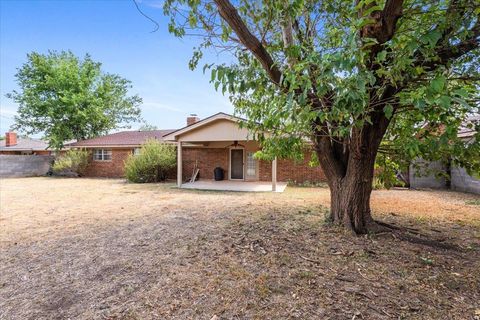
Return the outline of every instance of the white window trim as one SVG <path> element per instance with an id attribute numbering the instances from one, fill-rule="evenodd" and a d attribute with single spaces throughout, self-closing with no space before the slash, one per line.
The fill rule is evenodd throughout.
<path id="1" fill-rule="evenodd" d="M 108 162 L 112 161 L 113 155 L 112 150 L 110 149 L 98 148 L 93 150 L 93 159 L 94 161 L 103 162 Z M 99 150 L 101 155 L 100 159 L 97 159 L 97 153 Z M 106 154 L 107 155 L 110 155 L 110 159 L 105 159 Z"/>
<path id="2" fill-rule="evenodd" d="M 259 172 L 259 165 L 258 160 L 254 157 L 255 151 L 247 150 L 245 150 L 245 179 L 248 180 L 258 180 Z M 248 175 L 248 153 L 252 153 L 254 164 L 255 162 L 255 175 L 251 176 L 252 175 Z"/>

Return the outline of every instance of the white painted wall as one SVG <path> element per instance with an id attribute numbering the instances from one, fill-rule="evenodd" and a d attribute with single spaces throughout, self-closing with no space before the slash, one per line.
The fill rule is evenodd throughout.
<path id="1" fill-rule="evenodd" d="M 240 128 L 236 122 L 224 119 L 220 119 L 208 124 L 200 127 L 191 131 L 185 133 L 179 136 L 178 141 L 194 142 L 215 141 L 235 141 L 254 140 L 253 137 L 246 128 Z"/>

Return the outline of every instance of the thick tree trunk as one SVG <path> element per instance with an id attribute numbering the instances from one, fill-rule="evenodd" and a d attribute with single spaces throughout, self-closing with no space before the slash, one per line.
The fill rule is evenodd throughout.
<path id="1" fill-rule="evenodd" d="M 358 234 L 363 234 L 378 228 L 372 219 L 370 207 L 370 197 L 372 190 L 372 185 L 374 170 L 374 158 L 372 159 L 363 159 L 363 161 L 358 161 L 348 175 L 342 177 L 334 178 L 330 184 L 331 198 L 331 204 L 330 219 L 335 224 L 342 225 L 346 228 L 353 231 Z"/>
<path id="2" fill-rule="evenodd" d="M 373 124 L 367 124 L 361 128 L 353 129 L 347 143 L 343 146 L 334 140 L 326 139 L 324 135 L 315 140 L 318 158 L 327 178 L 331 193 L 331 211 L 330 218 L 333 223 L 340 225 L 359 234 L 370 232 L 384 231 L 386 228 L 376 223 L 371 216 L 370 201 L 374 171 L 375 160 L 379 145 L 390 121 L 381 112 L 373 112 L 372 117 Z"/>

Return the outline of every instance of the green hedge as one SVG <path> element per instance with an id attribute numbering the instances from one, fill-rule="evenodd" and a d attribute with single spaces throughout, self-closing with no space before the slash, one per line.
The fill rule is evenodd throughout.
<path id="1" fill-rule="evenodd" d="M 136 183 L 144 183 L 164 181 L 166 180 L 168 172 L 176 166 L 176 147 L 171 144 L 161 143 L 155 139 L 150 139 L 141 147 L 140 154 L 129 156 L 125 162 L 125 175 L 128 181 Z"/>
<path id="2" fill-rule="evenodd" d="M 82 176 L 84 175 L 88 164 L 89 152 L 85 150 L 74 149 L 66 151 L 66 153 L 58 157 L 55 161 L 52 167 L 53 172 L 55 175 Z"/>

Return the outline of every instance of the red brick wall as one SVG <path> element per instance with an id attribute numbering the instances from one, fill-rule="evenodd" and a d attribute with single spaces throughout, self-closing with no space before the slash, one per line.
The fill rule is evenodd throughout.
<path id="1" fill-rule="evenodd" d="M 225 171 L 224 179 L 228 179 L 228 159 L 229 161 L 228 152 L 229 149 L 223 148 L 184 148 L 182 150 L 183 169 L 182 173 L 184 179 L 189 178 L 192 176 L 195 161 L 198 161 L 199 173 L 201 179 L 213 179 L 214 171 L 215 167 L 222 167 Z"/>
<path id="2" fill-rule="evenodd" d="M 286 182 L 290 181 L 294 183 L 303 183 L 307 182 L 317 183 L 326 181 L 326 178 L 320 166 L 311 167 L 309 164 L 311 157 L 309 152 L 305 152 L 304 161 L 296 162 L 290 159 L 286 160 L 282 159 L 277 160 L 277 180 Z M 259 179 L 262 181 L 271 181 L 272 175 L 272 165 L 271 161 L 267 161 L 259 160 Z"/>
<path id="3" fill-rule="evenodd" d="M 107 177 L 111 178 L 118 177 L 123 177 L 124 173 L 124 162 L 130 154 L 132 154 L 133 149 L 112 149 L 112 160 L 108 161 L 93 161 L 93 149 L 91 152 L 90 156 L 90 161 L 85 175 L 91 177 Z"/>
<path id="4" fill-rule="evenodd" d="M 51 155 L 51 151 L 46 150 L 42 150 L 40 151 L 34 151 L 34 154 L 37 155 Z"/>
<path id="5" fill-rule="evenodd" d="M 192 175 L 195 160 L 198 160 L 198 165 L 200 169 L 200 178 L 205 179 L 213 179 L 213 171 L 215 167 L 220 166 L 225 170 L 225 179 L 228 179 L 229 156 L 228 153 L 229 149 L 223 148 L 219 149 L 207 148 L 183 148 L 182 159 L 183 157 L 183 178 L 186 179 Z M 306 152 L 304 161 L 296 162 L 292 160 L 278 160 L 277 165 L 277 177 L 278 181 L 291 181 L 296 183 L 313 182 L 322 182 L 327 180 L 322 170 L 319 166 L 313 167 L 309 167 L 310 157 L 310 153 Z M 259 160 L 259 179 L 262 181 L 271 181 L 271 162 Z"/>
<path id="6" fill-rule="evenodd" d="M 229 157 L 229 148 L 191 148 L 185 147 L 182 150 L 183 168 L 183 180 L 191 177 L 196 160 L 200 170 L 199 174 L 201 179 L 213 179 L 213 172 L 216 167 L 222 167 L 225 171 L 224 179 L 228 179 Z M 310 155 L 307 151 L 304 161 L 296 162 L 292 160 L 283 160 L 279 159 L 277 165 L 277 177 L 278 181 L 291 181 L 297 183 L 327 181 L 320 167 L 310 167 L 308 164 L 310 160 Z M 90 159 L 91 159 L 85 176 L 96 177 L 122 177 L 124 174 L 124 162 L 132 152 L 132 149 L 112 149 L 112 161 L 93 161 L 91 154 Z M 258 164 L 259 178 L 262 181 L 271 181 L 271 162 L 259 160 Z M 168 175 L 170 179 L 176 179 L 176 168 Z"/>
<path id="7" fill-rule="evenodd" d="M 5 135 L 5 145 L 6 147 L 13 146 L 17 145 L 17 134 L 14 132 L 6 132 Z"/>
<path id="8" fill-rule="evenodd" d="M 35 151 L 31 154 L 34 155 L 51 155 L 51 151 L 45 150 L 41 150 L 39 151 Z M 20 151 L 0 151 L 0 154 L 11 155 L 20 155 L 23 153 Z"/>

